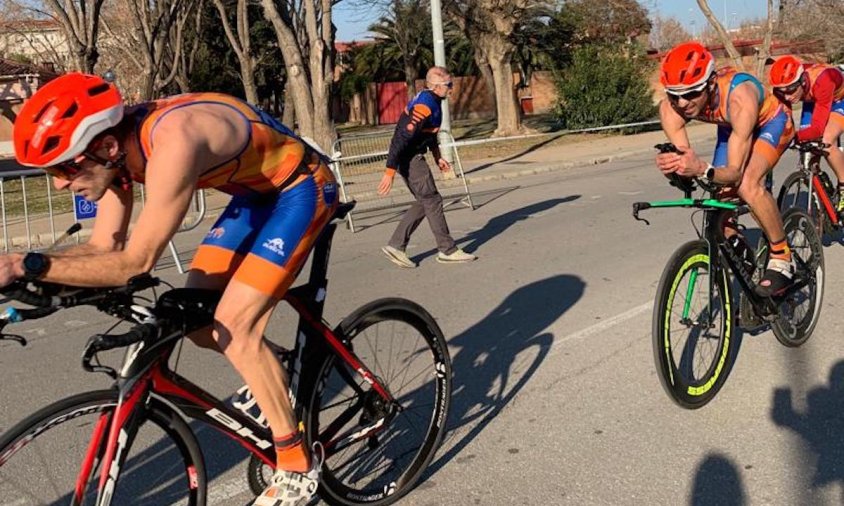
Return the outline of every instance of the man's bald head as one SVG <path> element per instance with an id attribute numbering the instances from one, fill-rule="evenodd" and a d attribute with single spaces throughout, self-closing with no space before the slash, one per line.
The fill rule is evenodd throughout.
<path id="1" fill-rule="evenodd" d="M 445 67 L 439 66 L 435 66 L 430 68 L 427 72 L 426 77 L 426 82 L 430 85 L 438 84 L 450 80 L 450 75 L 448 71 Z"/>

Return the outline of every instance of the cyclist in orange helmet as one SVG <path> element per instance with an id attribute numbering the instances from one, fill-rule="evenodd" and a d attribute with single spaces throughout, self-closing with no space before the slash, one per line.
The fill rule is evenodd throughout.
<path id="1" fill-rule="evenodd" d="M 765 273 L 755 290 L 760 296 L 768 296 L 783 292 L 791 283 L 795 268 L 786 239 L 780 214 L 775 200 L 765 186 L 766 175 L 775 165 L 793 137 L 793 126 L 788 110 L 763 88 L 760 82 L 750 74 L 739 72 L 729 67 L 717 69 L 713 55 L 702 45 L 696 42 L 687 42 L 670 49 L 661 63 L 660 78 L 667 97 L 659 106 L 661 124 L 666 136 L 683 154 L 665 153 L 657 156 L 657 165 L 664 175 L 675 174 L 687 177 L 698 177 L 735 188 L 738 194 L 750 207 L 754 217 L 770 241 L 770 259 Z M 685 124 L 693 119 L 717 125 L 717 142 L 712 163 L 700 158 L 690 146 Z"/>
<path id="2" fill-rule="evenodd" d="M 23 165 L 42 168 L 52 175 L 57 189 L 68 189 L 100 205 L 89 242 L 64 252 L 0 255 L 0 287 L 18 279 L 34 279 L 76 286 L 120 286 L 136 275 L 150 271 L 181 224 L 197 188 L 215 188 L 234 197 L 198 249 L 190 269 L 187 286 L 222 290 L 213 327 L 190 337 L 198 344 L 221 351 L 245 380 L 273 432 L 277 453 L 277 469 L 270 486 L 255 503 L 274 506 L 298 504 L 315 494 L 321 465 L 304 443 L 287 394 L 285 373 L 262 335 L 272 311 L 295 278 L 322 228 L 327 224 L 337 204 L 337 186 L 323 156 L 279 122 L 253 106 L 231 96 L 215 93 L 185 94 L 144 103 L 127 109 L 115 85 L 97 76 L 71 72 L 44 85 L 24 104 L 15 122 L 13 135 L 16 159 Z M 131 181 L 144 182 L 146 201 L 130 237 L 128 231 L 133 201 Z"/>
<path id="3" fill-rule="evenodd" d="M 800 127 L 797 133 L 797 141 L 815 140 L 819 139 L 833 147 L 827 151 L 827 160 L 838 179 L 838 192 L 840 196 L 844 190 L 844 153 L 838 150 L 839 138 L 844 132 L 844 75 L 841 69 L 833 65 L 819 64 L 805 64 L 792 55 L 778 57 L 771 66 L 769 72 L 769 79 L 775 95 L 790 107 L 800 101 L 803 102 Z M 844 209 L 844 199 L 839 199 L 837 211 L 841 214 Z"/>

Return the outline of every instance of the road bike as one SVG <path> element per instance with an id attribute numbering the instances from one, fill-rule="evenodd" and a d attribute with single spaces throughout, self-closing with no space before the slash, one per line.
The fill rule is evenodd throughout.
<path id="1" fill-rule="evenodd" d="M 679 247 L 670 258 L 660 279 L 654 305 L 652 335 L 655 364 L 662 386 L 671 399 L 685 409 L 701 408 L 714 398 L 726 380 L 738 351 L 736 326 L 751 334 L 758 334 L 770 328 L 783 346 L 799 347 L 809 339 L 818 321 L 823 296 L 824 264 L 822 246 L 810 218 L 800 209 L 789 209 L 783 216 L 784 227 L 796 266 L 793 284 L 782 293 L 772 297 L 759 297 L 754 288 L 764 272 L 768 258 L 768 243 L 765 237 L 760 238 L 756 250 L 750 248 L 744 235 L 745 227 L 738 222 L 739 217 L 749 212 L 747 206 L 740 202 L 727 201 L 719 188 L 702 181 L 673 175 L 671 183 L 683 191 L 686 198 L 671 201 L 639 202 L 633 204 L 633 217 L 648 224 L 638 213 L 650 208 L 691 208 L 702 214 L 699 226 L 692 217 L 692 223 L 698 238 Z M 694 199 L 692 195 L 698 185 L 709 193 L 708 198 Z M 656 147 L 662 152 L 677 151 L 672 144 L 661 144 Z M 736 306 L 741 309 L 736 321 Z"/>
<path id="2" fill-rule="evenodd" d="M 34 307 L 30 309 L 9 308 L 0 319 L 0 339 L 26 344 L 23 337 L 1 332 L 10 323 L 44 317 L 64 308 L 85 305 L 134 324 L 128 332 L 97 334 L 88 340 L 81 362 L 86 371 L 106 373 L 114 379 L 113 388 L 74 395 L 37 411 L 0 436 L 0 504 L 58 504 L 86 505 L 169 504 L 206 505 L 209 486 L 205 456 L 215 456 L 214 448 L 200 447 L 199 432 L 207 425 L 244 447 L 250 456 L 247 468 L 249 489 L 256 495 L 264 489 L 275 466 L 275 450 L 270 431 L 260 419 L 219 400 L 175 372 L 184 335 L 211 324 L 220 293 L 206 290 L 178 288 L 165 291 L 152 304 L 139 293 L 159 286 L 159 279 L 142 274 L 123 287 L 103 289 L 74 289 L 41 283 L 16 283 L 3 291 L 8 297 Z M 415 487 L 445 435 L 452 385 L 451 361 L 443 334 L 433 317 L 417 303 L 397 298 L 378 299 L 354 311 L 332 329 L 322 319 L 327 283 L 328 257 L 336 223 L 329 223 L 315 245 L 309 281 L 288 291 L 284 299 L 299 315 L 295 346 L 280 357 L 289 375 L 290 398 L 304 429 L 307 444 L 321 443 L 325 454 L 318 494 L 326 503 L 346 505 L 386 505 L 394 502 Z M 126 348 L 120 367 L 105 366 L 100 354 L 118 348 Z M 333 218 L 341 220 L 355 203 L 341 205 Z M 231 460 L 230 449 L 219 451 L 214 460 Z"/>
<path id="3" fill-rule="evenodd" d="M 797 170 L 786 177 L 778 195 L 778 205 L 782 211 L 792 207 L 798 207 L 805 210 L 814 221 L 818 234 L 822 238 L 827 234 L 840 230 L 844 224 L 837 211 L 838 201 L 840 197 L 828 174 L 820 166 L 821 159 L 826 155 L 825 151 L 832 147 L 820 141 L 806 141 L 796 143 L 790 148 L 799 151 L 799 158 Z"/>

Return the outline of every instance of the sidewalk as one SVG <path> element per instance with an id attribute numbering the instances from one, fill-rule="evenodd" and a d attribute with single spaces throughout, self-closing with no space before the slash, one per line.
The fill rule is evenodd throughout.
<path id="1" fill-rule="evenodd" d="M 464 173 L 471 192 L 471 185 L 485 182 L 518 178 L 531 175 L 564 170 L 579 166 L 600 164 L 644 153 L 654 153 L 653 145 L 666 141 L 664 133 L 661 130 L 624 136 L 618 135 L 600 135 L 570 142 L 561 134 L 551 134 L 531 139 L 524 151 L 509 156 L 466 160 L 462 162 Z M 51 245 L 53 238 L 48 217 L 41 217 L 30 221 L 30 235 L 33 249 Z M 229 196 L 213 190 L 206 192 L 206 213 L 204 223 L 199 224 L 199 228 L 209 227 L 227 205 Z M 8 224 L 5 232 L 9 234 L 11 250 L 23 250 L 27 248 L 27 234 L 25 223 L 21 221 Z M 698 123 L 688 126 L 690 140 L 693 144 L 715 139 L 715 128 L 711 125 Z M 56 235 L 60 235 L 74 220 L 72 212 L 55 216 Z M 390 197 L 383 198 L 385 208 L 393 201 L 398 202 L 407 192 L 403 184 L 396 184 Z M 461 179 L 438 179 L 437 185 L 443 189 L 462 186 Z M 90 233 L 91 223 L 90 219 L 79 234 L 79 238 L 86 238 Z M 380 199 L 377 195 L 359 194 L 355 198 Z"/>

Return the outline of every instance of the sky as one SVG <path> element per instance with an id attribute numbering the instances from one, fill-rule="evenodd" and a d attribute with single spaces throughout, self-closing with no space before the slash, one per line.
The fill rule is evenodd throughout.
<path id="1" fill-rule="evenodd" d="M 338 29 L 336 39 L 340 41 L 362 40 L 368 37 L 367 27 L 379 17 L 375 11 L 361 9 L 359 4 L 355 8 L 350 2 L 342 1 L 334 7 L 334 21 Z M 677 18 L 692 34 L 698 33 L 707 23 L 695 0 L 640 0 L 641 4 L 647 8 L 649 12 Z M 713 12 L 725 26 L 732 28 L 736 27 L 744 20 L 766 17 L 767 0 L 709 0 L 709 5 Z"/>

